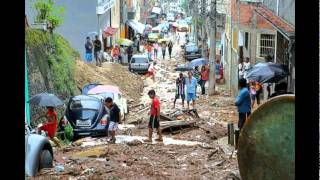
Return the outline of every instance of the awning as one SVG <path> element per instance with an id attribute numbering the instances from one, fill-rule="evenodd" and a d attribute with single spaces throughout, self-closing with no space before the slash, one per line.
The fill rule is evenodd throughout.
<path id="1" fill-rule="evenodd" d="M 127 21 L 127 25 L 128 25 L 138 33 L 143 34 L 145 27 L 145 25 L 135 20 L 129 20 Z"/>
<path id="2" fill-rule="evenodd" d="M 117 32 L 118 28 L 106 27 L 103 32 L 103 35 L 106 37 L 112 36 Z"/>
<path id="3" fill-rule="evenodd" d="M 161 8 L 157 7 L 153 7 L 152 12 L 152 13 L 161 14 Z"/>
<path id="4" fill-rule="evenodd" d="M 291 25 L 283 20 L 279 17 L 273 14 L 273 12 L 264 7 L 257 7 L 255 10 L 258 14 L 264 18 L 269 22 L 282 34 L 286 37 L 289 38 L 291 38 L 295 36 L 295 28 Z"/>

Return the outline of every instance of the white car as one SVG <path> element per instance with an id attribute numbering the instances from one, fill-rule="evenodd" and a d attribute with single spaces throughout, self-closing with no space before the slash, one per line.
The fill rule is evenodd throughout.
<path id="1" fill-rule="evenodd" d="M 94 95 L 90 95 L 88 96 L 92 96 L 102 99 L 106 99 L 104 98 L 110 97 L 112 98 L 114 103 L 117 104 L 120 110 L 121 115 L 122 119 L 120 120 L 124 121 L 126 117 L 126 116 L 129 112 L 127 101 L 122 95 L 118 93 L 113 93 L 109 92 L 107 93 L 102 93 Z"/>

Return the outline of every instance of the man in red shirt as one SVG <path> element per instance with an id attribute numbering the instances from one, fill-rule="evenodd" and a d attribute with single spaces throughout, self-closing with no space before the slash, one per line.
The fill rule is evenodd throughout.
<path id="1" fill-rule="evenodd" d="M 147 142 L 152 142 L 152 137 L 153 129 L 156 128 L 159 136 L 160 137 L 155 140 L 158 141 L 163 141 L 161 132 L 160 127 L 160 122 L 159 124 L 160 118 L 160 102 L 156 96 L 155 92 L 154 90 L 150 90 L 148 93 L 149 96 L 152 100 L 151 108 L 150 113 L 150 118 L 148 126 L 149 128 L 149 135 L 147 140 L 144 141 Z"/>

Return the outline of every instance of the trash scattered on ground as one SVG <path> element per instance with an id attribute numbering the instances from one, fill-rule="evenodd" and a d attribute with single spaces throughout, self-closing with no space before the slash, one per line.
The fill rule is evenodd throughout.
<path id="1" fill-rule="evenodd" d="M 56 165 L 55 167 L 55 171 L 58 173 L 65 171 L 64 170 L 64 166 L 62 165 Z"/>

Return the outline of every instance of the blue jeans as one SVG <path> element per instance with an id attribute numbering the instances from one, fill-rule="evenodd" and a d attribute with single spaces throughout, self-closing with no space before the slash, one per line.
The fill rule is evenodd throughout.
<path id="1" fill-rule="evenodd" d="M 152 53 L 150 52 L 148 52 L 148 59 L 151 60 L 152 58 Z"/>

